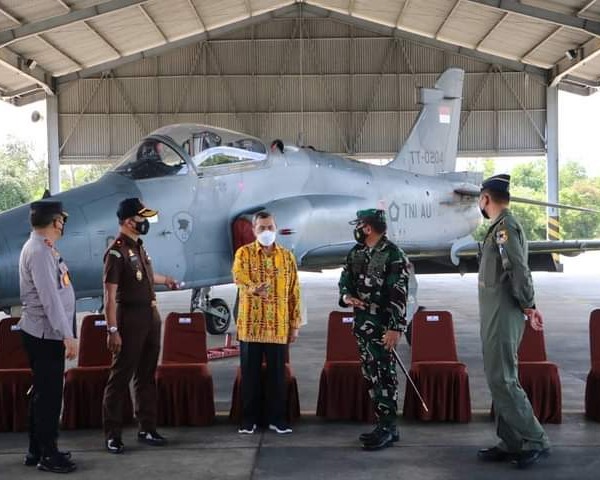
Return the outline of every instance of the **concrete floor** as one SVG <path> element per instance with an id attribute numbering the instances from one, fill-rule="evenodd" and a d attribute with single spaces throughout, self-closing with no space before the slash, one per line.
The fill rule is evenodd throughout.
<path id="1" fill-rule="evenodd" d="M 517 471 L 509 464 L 481 464 L 475 457 L 476 448 L 495 444 L 494 429 L 487 414 L 491 400 L 483 375 L 478 326 L 476 279 L 475 275 L 432 275 L 419 277 L 419 303 L 430 309 L 450 310 L 454 318 L 459 357 L 468 366 L 474 419 L 468 425 L 407 423 L 400 419 L 401 441 L 393 448 L 374 453 L 360 452 L 356 438 L 367 427 L 359 424 L 323 422 L 314 417 L 320 372 L 324 361 L 328 312 L 337 308 L 337 272 L 302 275 L 303 288 L 308 310 L 308 322 L 291 351 L 292 365 L 298 380 L 303 417 L 291 436 L 278 437 L 271 432 L 241 437 L 221 414 L 215 427 L 164 429 L 171 442 L 167 448 L 159 449 L 135 444 L 133 429 L 123 436 L 129 451 L 121 457 L 107 455 L 102 449 L 102 434 L 98 431 L 63 432 L 60 448 L 72 450 L 80 469 L 75 477 L 89 479 L 153 478 L 190 479 L 269 479 L 273 478 L 350 479 L 397 477 L 420 479 L 506 479 L 525 475 L 531 479 L 597 479 L 600 466 L 600 424 L 585 421 L 582 414 L 586 374 L 590 367 L 588 328 L 589 313 L 600 304 L 598 270 L 600 255 L 586 254 L 575 260 L 567 259 L 566 273 L 560 274 L 534 273 L 538 307 L 545 313 L 547 354 L 549 359 L 559 364 L 563 393 L 563 424 L 546 426 L 554 447 L 551 457 L 527 473 Z M 44 474 L 20 465 L 27 442 L 25 434 L 0 434 L 0 480 L 37 478 Z M 211 361 L 217 410 L 224 414 L 229 410 L 232 383 L 239 358 Z M 161 313 L 185 310 L 189 304 L 189 292 L 175 292 L 159 296 Z M 235 293 L 232 285 L 215 288 L 214 295 L 231 302 Z M 407 365 L 411 355 L 404 339 L 399 350 Z M 210 337 L 210 345 L 222 343 L 222 337 Z M 401 407 L 405 382 L 400 377 Z"/>

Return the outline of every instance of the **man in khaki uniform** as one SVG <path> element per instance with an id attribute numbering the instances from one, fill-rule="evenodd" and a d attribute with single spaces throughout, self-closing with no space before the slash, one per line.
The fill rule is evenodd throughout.
<path id="1" fill-rule="evenodd" d="M 497 446 L 479 450 L 478 457 L 484 461 L 512 461 L 520 468 L 527 468 L 550 454 L 549 439 L 535 416 L 530 403 L 518 380 L 518 361 L 517 354 L 527 320 L 536 331 L 543 328 L 542 314 L 536 309 L 532 279 L 528 264 L 528 248 L 523 229 L 508 208 L 510 199 L 510 175 L 496 175 L 485 180 L 482 185 L 479 204 L 483 216 L 490 219 L 491 223 L 481 249 L 478 284 L 484 368 L 494 405 L 497 433 L 501 440 Z"/>
<path id="2" fill-rule="evenodd" d="M 106 439 L 106 448 L 110 453 L 119 454 L 125 450 L 121 437 L 123 410 L 123 402 L 133 376 L 136 401 L 136 417 L 140 424 L 137 440 L 151 445 L 162 446 L 166 444 L 166 439 L 156 432 L 157 401 L 155 375 L 159 355 L 161 321 L 156 306 L 154 284 L 162 284 L 172 289 L 177 289 L 177 282 L 171 277 L 155 273 L 140 236 L 147 234 L 149 230 L 149 218 L 156 216 L 158 212 L 145 207 L 138 198 L 128 198 L 121 202 L 117 212 L 120 228 L 120 234 L 107 251 L 104 258 L 104 272 L 105 308 L 107 324 L 107 347 L 114 357 L 103 398 L 103 422 Z"/>

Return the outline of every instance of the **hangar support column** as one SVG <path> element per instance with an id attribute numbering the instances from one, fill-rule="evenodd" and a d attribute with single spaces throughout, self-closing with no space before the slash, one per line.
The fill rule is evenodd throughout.
<path id="1" fill-rule="evenodd" d="M 46 116 L 48 164 L 49 180 L 49 188 L 51 195 L 60 192 L 60 180 L 59 143 L 58 120 L 58 101 L 56 95 L 46 96 Z"/>
<path id="2" fill-rule="evenodd" d="M 547 120 L 546 139 L 547 173 L 547 194 L 548 202 L 553 203 L 558 203 L 559 197 L 558 133 L 558 87 L 547 87 Z M 559 214 L 558 209 L 549 207 L 547 211 L 547 238 L 550 240 L 560 240 L 559 221 Z"/>

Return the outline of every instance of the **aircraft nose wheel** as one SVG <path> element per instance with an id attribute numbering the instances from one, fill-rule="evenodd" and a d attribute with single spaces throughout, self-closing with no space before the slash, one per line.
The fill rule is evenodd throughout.
<path id="1" fill-rule="evenodd" d="M 210 298 L 211 287 L 198 288 L 193 290 L 190 309 L 191 312 L 200 311 L 204 314 L 206 321 L 206 328 L 209 333 L 215 335 L 224 334 L 228 329 L 231 323 L 232 315 L 227 303 L 223 299 L 217 298 Z"/>
<path id="2" fill-rule="evenodd" d="M 231 321 L 231 313 L 227 303 L 223 300 L 218 298 L 210 299 L 210 307 L 216 314 L 205 312 L 207 331 L 211 334 L 224 334 L 229 328 Z"/>

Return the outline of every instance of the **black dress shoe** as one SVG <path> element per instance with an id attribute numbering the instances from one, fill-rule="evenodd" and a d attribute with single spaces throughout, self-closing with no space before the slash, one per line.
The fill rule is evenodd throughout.
<path id="1" fill-rule="evenodd" d="M 511 453 L 501 449 L 495 446 L 495 447 L 480 449 L 477 453 L 478 458 L 483 461 L 490 462 L 497 462 L 510 461 L 516 459 L 516 454 Z"/>
<path id="2" fill-rule="evenodd" d="M 39 463 L 41 456 L 41 455 L 28 452 L 25 457 L 23 462 L 25 466 L 35 466 Z M 58 454 L 63 456 L 64 457 L 69 460 L 71 459 L 71 452 L 67 451 L 65 452 L 59 451 Z"/>
<path id="3" fill-rule="evenodd" d="M 154 446 L 163 446 L 167 444 L 167 439 L 162 436 L 155 431 L 150 431 L 146 432 L 141 430 L 138 434 L 138 441 Z"/>
<path id="4" fill-rule="evenodd" d="M 379 450 L 393 445 L 394 441 L 394 436 L 392 431 L 393 430 L 381 427 L 375 430 L 376 431 L 372 437 L 368 440 L 364 442 L 362 447 L 364 450 L 371 451 Z"/>
<path id="5" fill-rule="evenodd" d="M 125 447 L 121 439 L 122 438 L 115 437 L 111 437 L 106 440 L 106 447 L 107 451 L 113 454 L 122 454 L 124 451 Z"/>
<path id="6" fill-rule="evenodd" d="M 39 462 L 37 465 L 38 470 L 50 472 L 55 473 L 68 473 L 72 472 L 76 469 L 76 465 L 72 461 L 68 459 L 64 456 L 58 453 L 51 456 L 45 456 L 41 457 Z"/>
<path id="7" fill-rule="evenodd" d="M 549 447 L 544 449 L 528 450 L 521 452 L 513 462 L 520 469 L 525 469 L 530 467 L 538 463 L 540 459 L 548 457 L 550 455 L 550 451 Z"/>
<path id="8" fill-rule="evenodd" d="M 359 435 L 359 440 L 361 443 L 365 443 L 370 441 L 376 434 L 379 428 L 382 428 L 379 426 L 377 426 L 370 432 L 363 433 Z M 399 435 L 396 427 L 395 426 L 391 428 L 392 438 L 394 442 L 400 441 L 399 440 Z"/>

